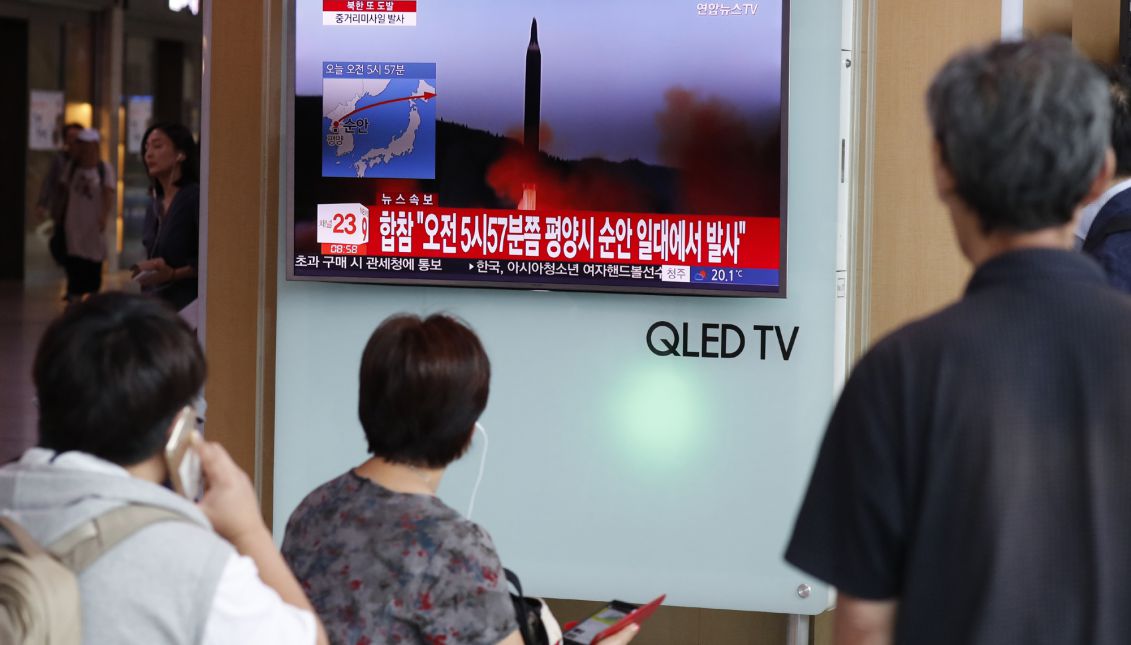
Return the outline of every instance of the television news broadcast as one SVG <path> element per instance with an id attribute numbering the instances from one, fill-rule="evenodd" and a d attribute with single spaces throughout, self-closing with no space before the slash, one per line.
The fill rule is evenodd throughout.
<path id="1" fill-rule="evenodd" d="M 680 0 L 463 0 L 295 0 L 292 207 L 288 224 L 288 279 L 728 296 L 784 296 L 786 61 L 789 1 L 715 3 Z"/>

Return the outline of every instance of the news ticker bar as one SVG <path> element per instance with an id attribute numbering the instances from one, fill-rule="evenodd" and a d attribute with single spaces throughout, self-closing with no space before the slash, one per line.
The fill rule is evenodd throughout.
<path id="1" fill-rule="evenodd" d="M 778 270 L 780 263 L 780 222 L 778 218 L 723 215 L 636 214 L 577 211 L 522 211 L 433 207 L 368 206 L 353 204 L 322 204 L 317 206 L 316 237 L 323 255 L 474 259 L 516 261 L 557 261 L 693 267 L 699 269 Z"/>

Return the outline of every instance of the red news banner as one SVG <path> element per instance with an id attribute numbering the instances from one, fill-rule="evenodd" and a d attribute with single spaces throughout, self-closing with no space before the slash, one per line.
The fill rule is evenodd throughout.
<path id="1" fill-rule="evenodd" d="M 396 27 L 401 26 L 416 26 L 417 2 L 413 0 L 323 0 L 323 25 L 328 26 Z"/>
<path id="2" fill-rule="evenodd" d="M 681 265 L 729 268 L 780 269 L 780 219 L 764 217 L 605 213 L 581 211 L 522 211 L 444 208 L 406 209 L 373 206 L 357 211 L 368 212 L 365 223 L 354 227 L 351 243 L 325 243 L 332 229 L 344 220 L 319 217 L 319 241 L 324 255 L 359 255 L 428 258 L 588 262 L 645 265 Z"/>
<path id="3" fill-rule="evenodd" d="M 416 13 L 418 3 L 414 0 L 323 0 L 323 12 L 338 12 L 361 11 L 391 13 Z"/>

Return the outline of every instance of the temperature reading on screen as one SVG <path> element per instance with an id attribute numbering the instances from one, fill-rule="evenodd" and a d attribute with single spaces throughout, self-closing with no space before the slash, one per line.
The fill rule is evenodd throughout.
<path id="1" fill-rule="evenodd" d="M 366 244 L 369 239 L 369 210 L 361 204 L 319 204 L 318 208 L 317 231 L 317 242 L 327 244 L 338 244 L 359 245 Z"/>
<path id="2" fill-rule="evenodd" d="M 734 282 L 742 279 L 742 270 L 726 269 L 711 269 L 711 282 Z"/>

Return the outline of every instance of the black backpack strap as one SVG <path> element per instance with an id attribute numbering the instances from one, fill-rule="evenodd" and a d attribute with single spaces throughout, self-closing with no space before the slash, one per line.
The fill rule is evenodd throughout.
<path id="1" fill-rule="evenodd" d="M 511 570 L 504 568 L 505 577 L 508 581 L 516 590 L 519 597 L 523 597 L 523 593 L 520 581 L 516 574 Z"/>
<path id="2" fill-rule="evenodd" d="M 105 189 L 106 178 L 109 165 L 107 161 L 99 160 L 96 166 L 99 179 L 99 183 L 100 189 Z M 69 187 L 74 175 L 77 164 L 73 161 L 67 161 L 64 172 L 65 178 L 63 182 Z"/>
<path id="3" fill-rule="evenodd" d="M 530 626 L 528 618 L 528 605 L 523 593 L 520 581 L 516 574 L 511 570 L 504 568 L 504 572 L 507 580 L 513 586 L 517 593 L 512 596 L 519 631 L 525 645 L 530 645 L 536 643 L 530 631 Z"/>
<path id="4" fill-rule="evenodd" d="M 59 216 L 59 220 L 56 224 L 56 228 L 61 230 L 66 219 L 67 205 L 69 201 L 72 182 L 76 164 L 71 160 L 66 160 L 60 179 L 60 183 L 63 189 L 61 193 L 61 205 L 58 210 Z M 63 254 L 65 257 L 65 242 L 61 242 L 63 245 Z M 57 233 L 61 236 L 63 231 L 58 229 Z"/>

